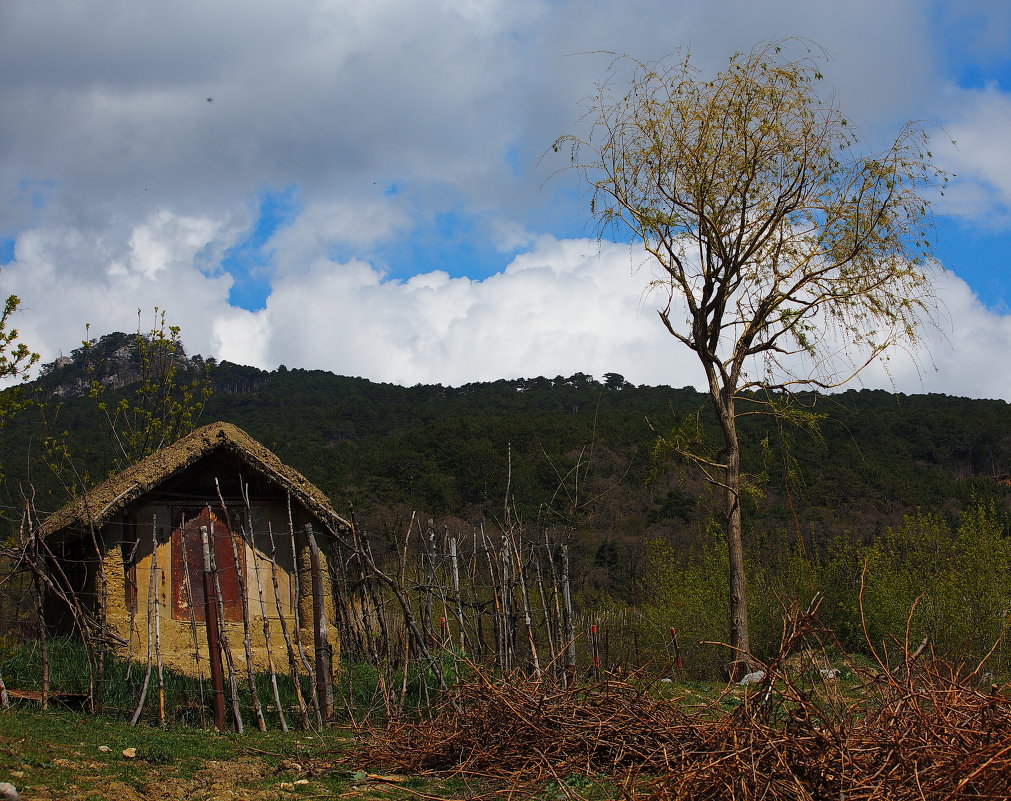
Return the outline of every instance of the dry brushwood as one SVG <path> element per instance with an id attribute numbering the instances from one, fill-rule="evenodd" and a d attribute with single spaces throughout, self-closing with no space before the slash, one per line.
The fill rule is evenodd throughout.
<path id="1" fill-rule="evenodd" d="M 817 628 L 813 607 L 786 620 L 780 654 L 766 666 L 766 676 L 729 712 L 717 705 L 691 710 L 675 701 L 661 700 L 631 680 L 560 689 L 526 678 L 498 682 L 477 671 L 467 683 L 454 687 L 455 705 L 446 703 L 425 720 L 392 723 L 369 739 L 358 755 L 409 772 L 433 772 L 500 779 L 514 792 L 574 774 L 603 776 L 626 799 L 645 801 L 752 801 L 818 801 L 825 799 L 884 801 L 1011 798 L 1011 700 L 995 690 L 983 692 L 959 672 L 931 655 L 911 663 L 900 680 L 883 665 L 872 671 L 856 671 L 862 683 L 843 692 L 833 676 L 819 669 L 823 633 Z"/>
<path id="2" fill-rule="evenodd" d="M 458 712 L 447 704 L 429 719 L 395 724 L 369 741 L 368 757 L 410 772 L 436 771 L 510 778 L 520 774 L 534 781 L 549 777 L 548 768 L 565 773 L 602 771 L 651 763 L 656 757 L 657 742 L 677 743 L 679 730 L 689 724 L 689 717 L 672 705 L 658 701 L 632 684 L 613 682 L 581 688 L 557 689 L 531 679 L 497 683 L 479 672 L 474 680 L 454 688 Z M 621 737 L 609 736 L 622 731 Z"/>

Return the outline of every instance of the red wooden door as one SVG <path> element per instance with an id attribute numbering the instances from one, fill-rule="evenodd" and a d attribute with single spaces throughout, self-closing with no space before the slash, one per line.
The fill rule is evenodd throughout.
<path id="1" fill-rule="evenodd" d="M 186 584 L 187 572 L 189 581 L 189 598 L 197 621 L 205 621 L 205 599 L 203 581 L 204 566 L 201 527 L 207 527 L 209 537 L 213 529 L 213 551 L 223 603 L 225 622 L 236 622 L 242 620 L 240 584 L 240 572 L 244 566 L 244 542 L 236 537 L 233 548 L 233 537 L 226 524 L 212 511 L 206 508 L 194 511 L 194 516 L 181 515 L 172 534 L 172 618 L 179 620 L 189 620 Z"/>

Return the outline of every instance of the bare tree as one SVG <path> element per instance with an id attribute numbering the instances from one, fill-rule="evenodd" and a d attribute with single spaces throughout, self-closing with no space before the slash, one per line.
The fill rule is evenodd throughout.
<path id="1" fill-rule="evenodd" d="M 562 136 L 553 149 L 570 148 L 572 164 L 592 190 L 590 208 L 603 234 L 612 226 L 631 231 L 642 243 L 654 268 L 653 285 L 667 291 L 667 303 L 658 313 L 669 334 L 699 357 L 721 434 L 721 449 L 708 454 L 687 436 L 673 435 L 666 444 L 701 468 L 724 493 L 730 565 L 730 642 L 735 676 L 748 667 L 750 655 L 741 513 L 742 477 L 737 419 L 756 410 L 788 415 L 793 389 L 838 387 L 897 346 L 915 344 L 920 324 L 933 321 L 936 307 L 931 278 L 929 189 L 944 185 L 945 175 L 931 166 L 926 131 L 908 123 L 886 149 L 874 154 L 837 106 L 816 91 L 823 54 L 799 39 L 760 44 L 748 54 L 736 54 L 724 71 L 704 80 L 688 53 L 650 64 L 617 54 L 608 78 L 592 97 L 588 137 Z M 805 48 L 800 58 L 788 58 L 783 49 Z M 631 69 L 627 84 L 618 74 Z"/>

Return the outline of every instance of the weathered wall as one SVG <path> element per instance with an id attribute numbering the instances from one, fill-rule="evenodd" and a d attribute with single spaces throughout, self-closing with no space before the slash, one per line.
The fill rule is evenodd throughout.
<path id="1" fill-rule="evenodd" d="M 157 641 L 164 665 L 193 675 L 199 666 L 206 675 L 208 654 L 205 623 L 172 618 L 172 506 L 143 506 L 128 516 L 119 516 L 103 529 L 104 550 L 103 567 L 106 579 L 105 617 L 107 624 L 130 644 L 120 649 L 122 656 L 143 662 L 147 660 L 150 631 L 152 658 Z M 278 606 L 296 651 L 296 662 L 313 659 L 313 626 L 308 551 L 300 532 L 293 541 L 299 558 L 293 559 L 293 545 L 287 509 L 259 507 L 253 509 L 253 547 L 240 541 L 244 554 L 244 576 L 253 662 L 258 671 L 268 668 L 268 636 L 275 669 L 287 672 L 288 656 Z M 246 670 L 242 621 L 224 623 L 224 630 L 237 670 Z M 326 559 L 322 563 L 330 638 L 337 665 L 338 648 Z M 295 516 L 296 532 L 306 522 Z M 296 560 L 302 572 L 297 576 L 292 572 Z M 299 597 L 297 629 L 294 598 Z M 190 576 L 190 582 L 202 581 L 202 576 Z M 264 607 L 268 626 L 264 634 Z M 234 517 L 234 528 L 238 528 L 238 516 Z"/>

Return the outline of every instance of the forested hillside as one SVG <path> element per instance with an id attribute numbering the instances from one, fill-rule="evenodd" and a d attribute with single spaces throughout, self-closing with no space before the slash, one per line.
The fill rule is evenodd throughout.
<path id="1" fill-rule="evenodd" d="M 635 594 L 647 540 L 660 539 L 681 553 L 695 549 L 715 527 L 712 493 L 694 472 L 654 451 L 657 435 L 698 414 L 703 432 L 711 427 L 703 395 L 690 388 L 632 386 L 619 375 L 516 379 L 451 387 L 428 385 L 403 387 L 316 371 L 279 369 L 269 372 L 225 362 L 182 358 L 183 372 L 206 370 L 214 390 L 198 422 L 225 420 L 241 426 L 322 488 L 340 510 L 352 503 L 369 526 L 394 530 L 409 512 L 473 524 L 501 516 L 507 489 L 528 526 L 551 528 L 580 546 L 589 585 L 631 599 Z M 897 395 L 883 391 L 853 390 L 835 395 L 803 398 L 809 409 L 821 416 L 816 434 L 753 416 L 746 428 L 745 466 L 752 475 L 746 523 L 752 548 L 774 553 L 798 549 L 817 552 L 839 538 L 866 543 L 916 510 L 936 514 L 954 526 L 967 502 L 997 500 L 1002 509 L 1011 497 L 1011 414 L 1007 403 L 929 395 Z M 5 504 L 14 519 L 23 493 L 31 491 L 40 512 L 56 509 L 67 495 L 47 464 L 46 436 L 61 435 L 75 469 L 86 482 L 100 480 L 112 469 L 114 449 L 89 385 L 98 380 L 107 402 L 133 390 L 129 336 L 115 334 L 52 365 L 28 389 L 36 401 L 2 436 Z"/>

